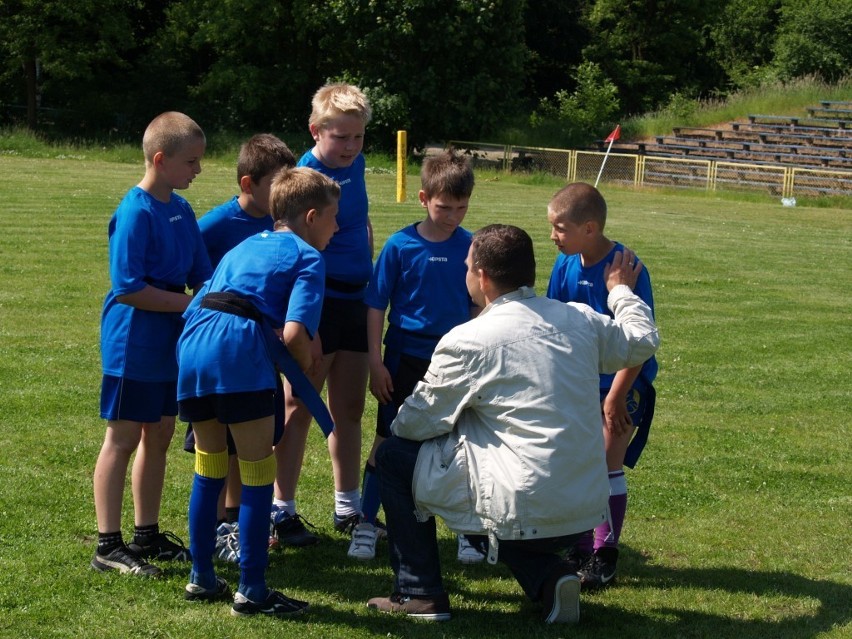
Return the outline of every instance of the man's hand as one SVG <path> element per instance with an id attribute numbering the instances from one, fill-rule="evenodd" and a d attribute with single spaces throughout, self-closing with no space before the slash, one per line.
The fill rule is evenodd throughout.
<path id="1" fill-rule="evenodd" d="M 615 286 L 624 284 L 634 289 L 643 265 L 637 260 L 633 251 L 625 247 L 623 252 L 616 252 L 613 261 L 605 267 L 604 275 L 606 282 L 607 288 L 610 292 Z"/>

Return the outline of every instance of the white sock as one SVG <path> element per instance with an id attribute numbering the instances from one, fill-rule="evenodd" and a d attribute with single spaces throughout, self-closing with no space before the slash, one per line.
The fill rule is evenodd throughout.
<path id="1" fill-rule="evenodd" d="M 273 503 L 279 510 L 285 512 L 291 516 L 295 515 L 297 511 L 296 508 L 296 500 L 282 500 L 275 498 L 277 499 L 273 499 Z"/>
<path id="2" fill-rule="evenodd" d="M 349 491 L 335 491 L 335 512 L 338 517 L 347 517 L 354 514 L 360 513 L 360 491 L 357 489 Z"/>

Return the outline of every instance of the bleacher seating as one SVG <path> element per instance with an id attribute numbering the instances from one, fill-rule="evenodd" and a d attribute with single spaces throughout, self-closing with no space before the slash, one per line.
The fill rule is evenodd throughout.
<path id="1" fill-rule="evenodd" d="M 686 157 L 696 159 L 812 168 L 816 167 L 852 170 L 852 102 L 831 101 L 827 100 L 807 109 L 807 116 L 749 114 L 745 121 L 730 122 L 715 128 L 675 127 L 671 136 L 656 136 L 653 140 L 631 143 L 618 143 L 612 147 L 615 152 L 664 157 Z M 605 150 L 605 143 L 599 143 L 598 149 Z"/>

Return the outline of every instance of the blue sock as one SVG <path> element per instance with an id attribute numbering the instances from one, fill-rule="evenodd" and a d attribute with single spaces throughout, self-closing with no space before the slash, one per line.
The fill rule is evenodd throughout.
<path id="1" fill-rule="evenodd" d="M 189 504 L 188 517 L 190 548 L 193 563 L 189 581 L 206 589 L 213 589 L 216 585 L 216 577 L 213 565 L 213 556 L 215 549 L 218 498 L 225 483 L 225 478 L 218 479 L 195 474 Z"/>
<path id="2" fill-rule="evenodd" d="M 240 538 L 240 562 L 241 574 L 239 592 L 252 601 L 261 602 L 266 600 L 268 591 L 265 579 L 265 571 L 267 566 L 270 518 L 270 508 L 273 492 L 273 484 L 257 486 L 243 485 L 239 520 Z"/>
<path id="3" fill-rule="evenodd" d="M 378 481 L 375 471 L 375 466 L 366 463 L 364 469 L 362 484 L 361 501 L 361 509 L 365 521 L 371 524 L 375 524 L 378 512 L 381 505 Z"/>

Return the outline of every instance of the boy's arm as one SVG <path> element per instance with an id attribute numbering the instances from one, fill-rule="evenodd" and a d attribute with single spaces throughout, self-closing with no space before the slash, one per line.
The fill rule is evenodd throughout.
<path id="1" fill-rule="evenodd" d="M 311 346 L 312 342 L 303 324 L 293 321 L 287 321 L 284 326 L 280 338 L 303 372 L 307 371 L 311 366 L 313 362 L 311 351 Z"/>
<path id="2" fill-rule="evenodd" d="M 603 403 L 603 412 L 607 429 L 615 436 L 625 435 L 632 431 L 633 424 L 627 409 L 627 396 L 630 389 L 642 370 L 643 364 L 634 367 L 622 369 L 615 374 L 612 385 Z"/>
<path id="3" fill-rule="evenodd" d="M 368 306 L 367 322 L 368 360 L 370 372 L 370 391 L 381 404 L 388 404 L 391 400 L 393 390 L 392 377 L 384 365 L 382 359 L 381 340 L 384 327 L 384 310 Z"/>
<path id="4" fill-rule="evenodd" d="M 116 297 L 119 303 L 125 304 L 142 310 L 158 312 L 177 313 L 184 313 L 192 298 L 188 295 L 162 290 L 150 285 L 146 286 L 138 291 Z"/>
<path id="5" fill-rule="evenodd" d="M 369 217 L 367 217 L 366 228 L 367 226 L 368 242 L 369 242 L 371 259 L 374 257 L 374 238 L 373 229 L 371 221 Z"/>

